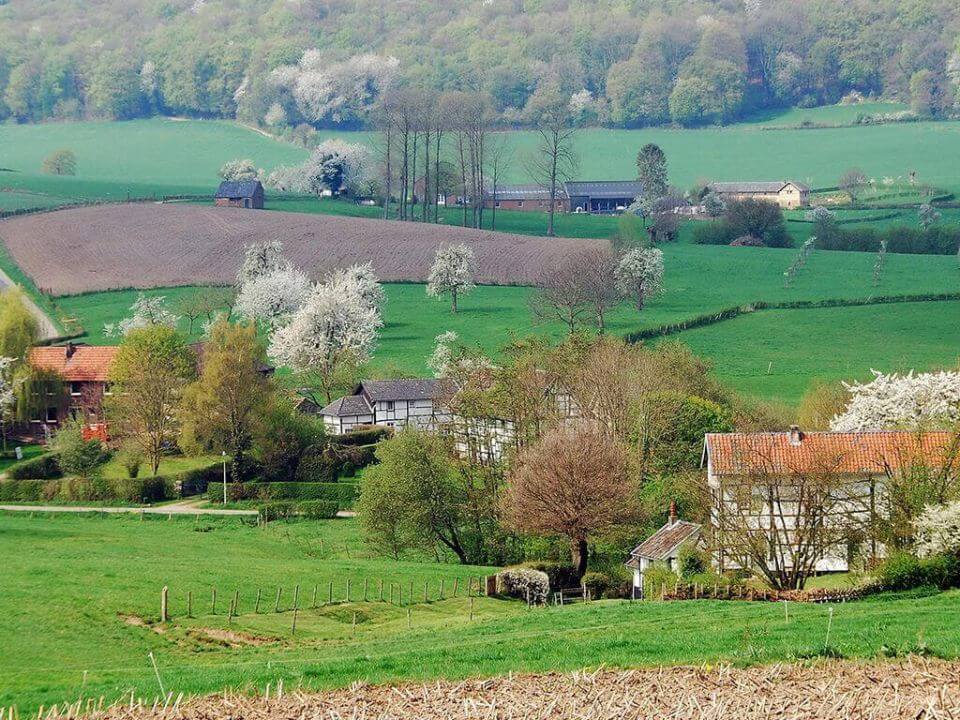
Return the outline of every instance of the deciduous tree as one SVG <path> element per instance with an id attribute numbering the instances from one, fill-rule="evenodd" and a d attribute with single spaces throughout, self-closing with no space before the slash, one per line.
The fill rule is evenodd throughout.
<path id="1" fill-rule="evenodd" d="M 621 258 L 616 269 L 616 275 L 617 287 L 622 296 L 633 301 L 638 311 L 642 310 L 647 299 L 654 297 L 663 292 L 663 279 L 664 267 L 662 251 L 656 248 L 649 248 L 639 247 L 628 251 Z"/>
<path id="2" fill-rule="evenodd" d="M 21 290 L 17 287 L 4 290 L 0 290 L 0 356 L 21 360 L 25 358 L 30 348 L 36 344 L 39 336 L 39 326 L 36 318 L 27 305 Z"/>
<path id="3" fill-rule="evenodd" d="M 42 171 L 46 174 L 62 176 L 71 176 L 76 175 L 77 169 L 77 162 L 76 155 L 70 150 L 66 149 L 62 149 L 54 152 L 45 158 L 42 165 Z"/>
<path id="4" fill-rule="evenodd" d="M 668 186 L 668 176 L 666 155 L 660 147 L 652 142 L 643 146 L 638 153 L 636 161 L 638 173 L 638 178 L 642 185 L 644 197 L 657 198 L 664 196 L 667 192 Z"/>
<path id="5" fill-rule="evenodd" d="M 473 250 L 466 243 L 457 245 L 442 246 L 437 250 L 434 262 L 429 275 L 426 291 L 429 296 L 438 297 L 449 293 L 451 298 L 451 311 L 457 313 L 459 296 L 469 293 L 474 288 L 475 258 Z"/>
<path id="6" fill-rule="evenodd" d="M 574 144 L 576 129 L 569 112 L 569 98 L 564 96 L 559 87 L 549 87 L 534 94 L 527 105 L 526 113 L 536 132 L 537 145 L 534 151 L 527 156 L 525 163 L 529 174 L 539 186 L 547 192 L 549 201 L 547 231 L 548 236 L 555 236 L 554 219 L 557 199 L 563 182 L 573 176 L 578 162 Z"/>

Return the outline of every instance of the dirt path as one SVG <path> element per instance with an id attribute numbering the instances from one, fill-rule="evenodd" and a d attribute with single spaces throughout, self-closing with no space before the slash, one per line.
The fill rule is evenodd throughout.
<path id="1" fill-rule="evenodd" d="M 58 337 L 61 333 L 53 322 L 45 312 L 24 292 L 24 298 L 27 306 L 37 319 L 39 326 L 39 330 L 41 339 L 48 339 Z M 11 278 L 0 268 L 0 289 L 7 287 L 13 287 L 15 284 Z"/>

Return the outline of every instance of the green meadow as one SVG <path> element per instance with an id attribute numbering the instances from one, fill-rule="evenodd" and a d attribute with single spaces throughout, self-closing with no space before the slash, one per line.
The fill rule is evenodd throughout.
<path id="1" fill-rule="evenodd" d="M 603 665 L 617 667 L 726 662 L 742 665 L 815 657 L 829 644 L 829 653 L 864 659 L 919 650 L 948 658 L 960 655 L 960 626 L 953 611 L 960 594 L 919 592 L 833 606 L 807 604 L 790 606 L 788 621 L 780 604 L 732 602 L 673 603 L 608 601 L 529 610 L 520 602 L 463 596 L 468 583 L 492 570 L 419 558 L 390 560 L 361 545 L 355 519 L 275 524 L 260 529 L 239 519 L 138 519 L 134 517 L 0 514 L 0 553 L 5 559 L 4 592 L 0 594 L 0 635 L 17 641 L 0 644 L 0 707 L 16 703 L 22 716 L 57 702 L 103 697 L 108 702 L 135 695 L 150 699 L 164 692 L 192 694 L 231 688 L 259 691 L 282 680 L 286 689 L 339 687 L 358 681 L 378 682 L 485 676 L 508 672 L 566 670 Z M 160 590 L 168 586 L 171 622 L 159 624 Z M 227 607 L 237 597 L 238 617 L 228 618 Z M 257 590 L 261 593 L 260 613 L 255 613 Z M 384 581 L 384 601 L 379 600 L 379 582 Z M 297 622 L 292 611 L 297 584 Z M 189 592 L 193 617 L 187 617 Z"/>

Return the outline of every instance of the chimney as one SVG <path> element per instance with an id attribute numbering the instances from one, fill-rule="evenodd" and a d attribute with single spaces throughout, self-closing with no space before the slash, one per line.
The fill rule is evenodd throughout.
<path id="1" fill-rule="evenodd" d="M 669 523 L 672 527 L 678 520 L 676 504 L 675 500 L 671 500 L 669 511 Z"/>
<path id="2" fill-rule="evenodd" d="M 789 441 L 790 445 L 795 446 L 799 446 L 801 443 L 803 438 L 803 434 L 798 425 L 791 425 L 789 431 Z"/>
<path id="3" fill-rule="evenodd" d="M 71 359 L 74 354 L 76 350 L 76 347 L 73 342 L 67 342 L 65 352 L 66 358 L 67 360 Z"/>

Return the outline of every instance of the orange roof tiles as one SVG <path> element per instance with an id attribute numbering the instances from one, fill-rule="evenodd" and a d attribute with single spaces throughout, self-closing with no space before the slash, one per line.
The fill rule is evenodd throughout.
<path id="1" fill-rule="evenodd" d="M 730 475 L 743 474 L 753 469 L 770 473 L 790 473 L 823 471 L 827 469 L 842 474 L 868 474 L 895 470 L 922 459 L 939 465 L 955 456 L 960 437 L 953 432 L 870 431 L 866 432 L 821 432 L 799 433 L 799 441 L 791 439 L 791 432 L 707 434 L 705 442 L 711 470 L 714 475 Z"/>
<path id="2" fill-rule="evenodd" d="M 109 369 L 119 348 L 106 346 L 89 346 L 79 345 L 73 347 L 73 351 L 68 358 L 68 346 L 35 347 L 31 349 L 29 359 L 31 364 L 38 369 L 52 370 L 58 373 L 68 382 L 107 382 Z"/>

